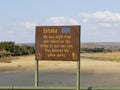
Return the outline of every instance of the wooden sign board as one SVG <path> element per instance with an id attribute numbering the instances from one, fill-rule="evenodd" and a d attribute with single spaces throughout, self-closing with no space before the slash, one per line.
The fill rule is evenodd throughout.
<path id="1" fill-rule="evenodd" d="M 35 44 L 36 52 L 35 56 L 36 60 L 54 60 L 71 61 L 77 61 L 79 57 L 80 51 L 80 26 L 37 26 L 36 29 L 36 39 Z"/>

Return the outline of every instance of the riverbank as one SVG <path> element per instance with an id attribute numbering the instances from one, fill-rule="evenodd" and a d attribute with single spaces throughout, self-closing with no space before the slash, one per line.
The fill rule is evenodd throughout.
<path id="1" fill-rule="evenodd" d="M 0 71 L 12 71 L 27 70 L 34 70 L 35 66 L 35 56 L 34 55 L 31 55 L 27 56 L 22 56 L 18 57 L 15 59 L 10 62 L 12 63 L 0 63 Z M 61 69 L 61 70 L 65 68 L 72 71 L 72 70 L 76 68 L 76 62 L 73 62 L 69 61 L 71 62 L 65 61 L 39 61 L 39 65 L 40 69 L 53 69 L 53 70 L 57 69 Z"/>
<path id="2" fill-rule="evenodd" d="M 119 62 L 111 61 L 103 61 L 87 59 L 81 59 L 81 66 L 80 71 L 81 71 L 80 75 L 81 79 L 80 77 L 81 86 L 84 87 L 98 87 L 102 88 L 107 87 L 119 87 L 120 83 L 120 64 Z M 77 64 L 76 62 L 66 61 L 40 61 L 39 64 L 39 82 L 41 86 L 75 86 L 76 84 L 76 68 Z M 35 64 L 34 55 L 30 56 L 23 56 L 16 60 L 14 60 L 10 63 L 0 63 L 0 85 L 2 86 L 6 85 L 24 86 L 34 86 L 34 74 Z"/>

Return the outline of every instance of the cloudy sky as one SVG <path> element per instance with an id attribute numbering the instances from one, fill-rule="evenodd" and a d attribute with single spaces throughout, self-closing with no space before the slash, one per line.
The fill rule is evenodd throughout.
<path id="1" fill-rule="evenodd" d="M 81 25 L 81 38 L 82 42 L 120 42 L 120 0 L 0 0 L 0 41 L 13 41 L 17 43 L 34 43 L 35 39 L 35 26 L 46 25 Z"/>

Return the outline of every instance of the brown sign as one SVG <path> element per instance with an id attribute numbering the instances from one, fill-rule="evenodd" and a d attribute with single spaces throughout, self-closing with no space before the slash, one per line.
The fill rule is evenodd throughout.
<path id="1" fill-rule="evenodd" d="M 80 49 L 80 26 L 37 26 L 36 29 L 36 43 L 35 45 L 36 49 L 36 53 L 35 58 L 36 56 L 36 60 L 55 60 L 72 61 L 77 61 L 79 57 Z"/>

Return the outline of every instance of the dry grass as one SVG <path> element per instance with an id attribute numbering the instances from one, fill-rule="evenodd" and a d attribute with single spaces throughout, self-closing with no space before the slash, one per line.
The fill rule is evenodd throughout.
<path id="1" fill-rule="evenodd" d="M 119 62 L 120 60 L 120 52 L 113 52 L 111 53 L 83 53 L 82 52 L 81 57 L 90 59 L 97 60 L 110 61 L 115 61 Z"/>
<path id="2" fill-rule="evenodd" d="M 119 72 L 120 70 L 120 63 L 116 62 L 113 62 L 104 60 L 100 61 L 102 60 L 94 60 L 81 58 L 81 73 L 84 74 L 93 74 L 98 72 L 98 71 L 102 73 L 105 72 L 103 73 Z M 22 70 L 34 70 L 35 68 L 35 56 L 33 55 L 29 56 L 25 56 L 17 57 L 13 59 L 12 59 L 11 63 L 0 63 L 0 71 L 13 71 L 17 70 L 15 71 Z M 76 70 L 77 63 L 76 62 L 66 61 L 40 61 L 39 63 L 40 71 L 41 69 L 44 70 L 51 70 L 56 71 L 60 70 L 67 71 L 71 72 Z M 119 57 L 120 59 L 120 52 L 114 52 L 112 53 L 84 53 L 80 55 L 82 56 L 93 57 L 108 58 L 112 58 L 113 60 L 116 59 L 120 60 Z"/>
<path id="3" fill-rule="evenodd" d="M 23 56 L 15 57 L 11 57 L 7 58 L 10 60 L 10 63 L 6 63 L 5 61 L 0 63 L 0 71 L 15 71 L 22 70 L 26 70 L 31 69 L 29 70 L 34 69 L 34 55 L 32 56 Z M 7 60 L 6 57 L 5 59 Z"/>
<path id="4" fill-rule="evenodd" d="M 11 60 L 16 60 L 20 58 L 11 56 L 9 57 L 1 57 L 0 59 L 0 63 L 11 63 L 13 61 Z"/>
<path id="5" fill-rule="evenodd" d="M 28 56 L 24 56 L 16 57 L 16 59 L 14 58 L 11 63 L 0 63 L 0 71 L 11 71 L 26 70 L 34 70 L 35 68 L 35 56 L 34 55 L 30 55 Z M 54 71 L 59 70 L 63 70 L 70 71 L 70 72 L 74 70 L 75 70 L 76 66 L 76 62 L 66 61 L 40 61 L 39 64 L 40 70 L 53 70 Z"/>

